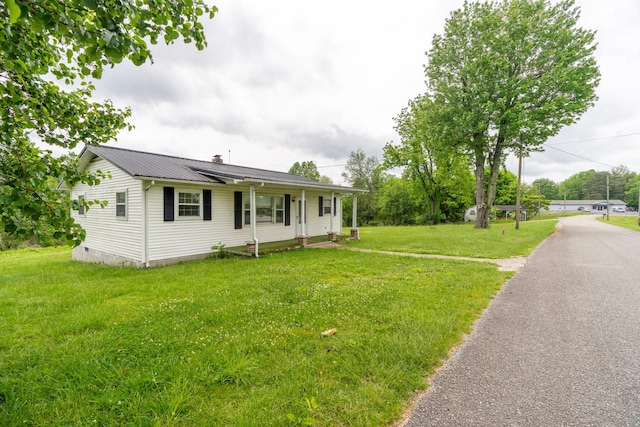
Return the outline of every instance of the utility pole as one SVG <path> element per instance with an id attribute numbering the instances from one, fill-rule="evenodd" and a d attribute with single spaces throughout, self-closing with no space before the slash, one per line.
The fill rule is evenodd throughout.
<path id="1" fill-rule="evenodd" d="M 517 231 L 520 226 L 520 197 L 522 169 L 523 153 L 523 137 L 520 133 L 520 140 L 519 161 L 518 176 L 517 185 L 516 208 L 516 225 L 515 227 Z"/>
<path id="2" fill-rule="evenodd" d="M 610 211 L 609 204 L 610 199 L 609 192 L 609 175 L 607 172 L 606 181 L 606 185 L 607 203 L 607 212 L 606 210 L 607 221 L 609 221 L 609 209 Z"/>

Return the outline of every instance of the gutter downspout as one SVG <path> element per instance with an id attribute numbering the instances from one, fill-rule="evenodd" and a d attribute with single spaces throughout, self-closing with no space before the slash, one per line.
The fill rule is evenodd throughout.
<path id="1" fill-rule="evenodd" d="M 144 259 L 145 268 L 150 268 L 149 255 L 149 237 L 148 202 L 148 193 L 149 189 L 155 185 L 155 181 L 152 180 L 144 189 L 143 195 L 144 199 L 144 208 L 143 221 L 144 221 L 143 228 L 144 254 L 143 261 Z"/>

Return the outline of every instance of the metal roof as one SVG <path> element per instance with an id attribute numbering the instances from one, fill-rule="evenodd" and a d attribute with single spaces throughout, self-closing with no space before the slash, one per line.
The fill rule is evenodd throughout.
<path id="1" fill-rule="evenodd" d="M 100 145 L 86 145 L 80 155 L 81 163 L 90 161 L 97 157 L 103 158 L 133 177 L 142 178 L 160 179 L 207 183 L 234 181 L 259 181 L 307 187 L 313 187 L 343 191 L 353 191 L 364 192 L 364 190 L 347 187 L 321 183 L 300 175 L 208 161 L 197 160 L 106 146 Z"/>

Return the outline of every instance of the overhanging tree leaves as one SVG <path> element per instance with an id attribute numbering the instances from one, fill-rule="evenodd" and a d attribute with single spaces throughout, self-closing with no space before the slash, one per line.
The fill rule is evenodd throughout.
<path id="1" fill-rule="evenodd" d="M 152 59 L 149 44 L 156 44 L 160 39 L 169 44 L 181 38 L 188 43 L 193 42 L 198 49 L 204 49 L 206 42 L 200 17 L 207 14 L 212 18 L 217 9 L 206 5 L 203 0 L 106 0 L 6 0 L 0 2 L 0 180 L 0 231 L 27 238 L 40 233 L 45 224 L 53 225 L 58 235 L 78 244 L 83 237 L 82 231 L 69 216 L 70 202 L 63 192 L 56 191 L 50 178 L 60 179 L 70 185 L 80 182 L 96 184 L 104 175 L 91 176 L 77 171 L 77 161 L 72 154 L 57 157 L 48 149 L 40 150 L 39 146 L 71 150 L 79 144 L 102 144 L 114 139 L 119 131 L 128 127 L 129 109 L 117 109 L 111 101 L 97 102 L 90 99 L 94 90 L 93 80 L 101 77 L 104 70 L 127 59 L 138 65 Z"/>
<path id="2" fill-rule="evenodd" d="M 575 122 L 596 100 L 595 89 L 599 82 L 600 74 L 594 57 L 595 45 L 595 33 L 578 27 L 579 11 L 572 0 L 564 0 L 555 4 L 542 0 L 504 0 L 500 2 L 465 2 L 462 8 L 453 12 L 446 22 L 444 34 L 434 36 L 425 71 L 427 79 L 427 94 L 434 102 L 442 140 L 473 157 L 476 182 L 476 202 L 479 208 L 475 227 L 488 228 L 489 211 L 494 201 L 498 173 L 506 155 L 521 149 L 525 153 L 541 149 L 541 145 L 563 127 Z M 484 175 L 487 165 L 489 169 L 488 187 L 484 187 Z"/>

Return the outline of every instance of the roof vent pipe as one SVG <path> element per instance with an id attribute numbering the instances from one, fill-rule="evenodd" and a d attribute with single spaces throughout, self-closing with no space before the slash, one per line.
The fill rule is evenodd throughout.
<path id="1" fill-rule="evenodd" d="M 222 164 L 223 162 L 222 156 L 218 154 L 216 154 L 215 156 L 214 154 L 212 161 L 213 163 Z"/>

